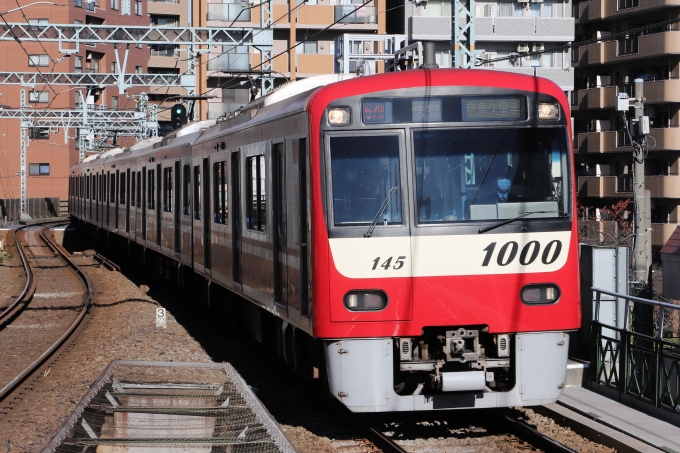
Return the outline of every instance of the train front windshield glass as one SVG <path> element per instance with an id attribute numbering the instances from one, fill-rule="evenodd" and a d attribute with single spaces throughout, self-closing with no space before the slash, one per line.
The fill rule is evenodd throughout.
<path id="1" fill-rule="evenodd" d="M 338 226 L 343 225 L 352 225 L 371 224 L 380 211 L 379 224 L 402 224 L 401 199 L 402 195 L 400 169 L 400 148 L 398 135 L 365 135 L 363 136 L 335 136 L 330 138 L 330 147 L 332 174 L 334 224 Z"/>
<path id="2" fill-rule="evenodd" d="M 416 217 L 419 224 L 437 224 L 470 220 L 507 219 L 522 216 L 529 218 L 551 218 L 568 216 L 569 202 L 568 145 L 565 128 L 470 128 L 466 129 L 432 129 L 416 130 L 412 132 L 415 167 Z"/>

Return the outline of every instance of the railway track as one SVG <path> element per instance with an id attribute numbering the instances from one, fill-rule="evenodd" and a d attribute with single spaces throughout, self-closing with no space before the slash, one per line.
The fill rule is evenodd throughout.
<path id="1" fill-rule="evenodd" d="M 26 272 L 26 283 L 23 291 L 0 315 L 0 342 L 2 346 L 4 362 L 0 368 L 0 409 L 7 409 L 20 390 L 60 349 L 71 337 L 86 316 L 90 305 L 92 291 L 89 279 L 47 233 L 47 224 L 22 227 L 15 231 L 15 244 Z"/>

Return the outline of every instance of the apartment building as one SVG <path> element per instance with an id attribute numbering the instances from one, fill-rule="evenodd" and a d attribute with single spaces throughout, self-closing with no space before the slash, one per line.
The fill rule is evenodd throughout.
<path id="1" fill-rule="evenodd" d="M 28 214 L 34 217 L 58 214 L 60 200 L 67 200 L 69 167 L 79 160 L 78 138 L 79 132 L 76 128 L 34 128 L 29 130 L 29 142 L 27 148 L 27 184 Z M 117 57 L 113 46 L 84 41 L 76 52 L 68 54 L 60 52 L 58 43 L 36 42 L 6 42 L 0 42 L 0 67 L 4 71 L 42 73 L 115 73 Z M 94 24 L 149 25 L 145 4 L 142 0 L 54 0 L 49 4 L 42 3 L 29 5 L 17 11 L 2 15 L 9 23 L 28 23 L 37 31 L 46 24 Z M 37 86 L 3 85 L 0 89 L 0 104 L 5 108 L 20 108 L 23 91 L 26 108 L 38 110 L 72 110 L 80 107 L 84 101 L 89 109 L 131 110 L 136 107 L 134 95 L 146 90 L 132 87 L 122 95 L 116 87 L 101 88 L 93 86 L 88 95 L 87 87 L 42 84 Z M 18 219 L 20 209 L 20 148 L 20 119 L 0 118 L 0 215 Z M 129 52 L 126 72 L 146 72 L 149 59 L 148 46 L 132 46 Z M 3 12 L 17 8 L 17 3 L 6 1 L 2 5 Z M 119 59 L 123 58 L 125 50 L 119 50 Z"/>
<path id="2" fill-rule="evenodd" d="M 365 2 L 358 0 L 309 0 L 305 2 L 298 0 L 271 0 L 271 11 L 273 26 L 273 76 L 275 86 L 297 79 L 334 72 L 334 39 L 344 33 L 360 33 L 385 34 L 385 0 L 375 0 L 353 13 L 356 8 Z M 258 50 L 251 46 L 232 46 L 216 46 L 202 56 L 197 67 L 197 92 L 214 94 L 216 98 L 207 101 L 200 113 L 200 119 L 216 118 L 233 111 L 250 101 L 252 85 L 248 76 L 255 82 L 261 70 L 261 57 Z M 207 3 L 195 1 L 193 9 L 194 26 L 260 28 L 262 10 L 259 1 L 245 2 L 238 0 L 221 1 L 207 0 Z"/>
<path id="3" fill-rule="evenodd" d="M 576 20 L 576 41 L 597 38 L 613 38 L 576 48 L 573 55 L 576 89 L 572 98 L 572 113 L 574 120 L 574 135 L 578 174 L 578 194 L 581 205 L 597 208 L 611 205 L 623 199 L 633 199 L 632 186 L 633 161 L 630 141 L 624 127 L 622 114 L 616 111 L 615 103 L 619 93 L 633 94 L 635 78 L 644 80 L 645 114 L 650 117 L 649 152 L 645 162 L 645 183 L 651 197 L 652 243 L 654 247 L 662 246 L 680 223 L 680 65 L 680 23 L 676 22 L 659 27 L 654 24 L 680 19 L 680 0 L 590 0 L 574 4 L 574 16 Z M 629 120 L 633 113 L 632 108 L 628 114 Z"/>
<path id="4" fill-rule="evenodd" d="M 191 26 L 190 22 L 191 2 L 187 0 L 147 0 L 146 5 L 148 12 L 146 25 L 161 27 L 184 27 Z M 187 74 L 189 67 L 189 58 L 187 46 L 163 45 L 149 45 L 148 74 L 171 74 L 182 75 Z M 157 106 L 158 110 L 159 131 L 161 134 L 168 130 L 172 130 L 170 109 L 174 104 L 182 101 L 176 97 L 188 95 L 187 89 L 178 86 L 150 88 L 147 92 L 149 96 L 149 104 Z"/>
<path id="5" fill-rule="evenodd" d="M 568 94 L 574 86 L 569 49 L 560 47 L 574 40 L 574 21 L 572 17 L 572 5 L 570 1 L 551 1 L 547 0 L 517 1 L 498 0 L 494 1 L 476 1 L 474 10 L 475 50 L 484 50 L 479 58 L 488 59 L 513 57 L 506 60 L 485 64 L 483 68 L 500 70 L 548 78 L 558 84 Z M 388 0 L 388 33 L 407 35 L 410 42 L 417 41 L 435 41 L 436 60 L 440 67 L 451 67 L 451 46 L 452 2 L 444 0 L 426 0 L 410 2 L 402 0 Z M 520 53 L 539 50 L 547 51 L 542 54 L 523 58 Z"/>

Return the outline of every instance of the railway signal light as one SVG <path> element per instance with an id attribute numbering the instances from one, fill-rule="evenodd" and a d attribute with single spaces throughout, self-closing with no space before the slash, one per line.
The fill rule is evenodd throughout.
<path id="1" fill-rule="evenodd" d="M 182 104 L 177 104 L 172 107 L 171 121 L 173 129 L 178 129 L 185 125 L 187 121 L 187 116 L 186 107 Z"/>

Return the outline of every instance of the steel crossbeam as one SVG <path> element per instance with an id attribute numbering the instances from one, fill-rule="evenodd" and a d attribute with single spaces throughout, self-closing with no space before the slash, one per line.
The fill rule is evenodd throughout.
<path id="1" fill-rule="evenodd" d="M 127 26 L 76 24 L 51 24 L 39 25 L 23 23 L 0 24 L 0 41 L 12 41 L 19 40 L 25 42 L 54 42 L 59 43 L 61 53 L 67 53 L 78 52 L 81 44 L 92 46 L 99 44 L 162 45 L 186 45 L 201 46 L 222 45 L 255 46 L 271 46 L 273 42 L 273 30 L 252 28 L 182 27 Z"/>
<path id="2" fill-rule="evenodd" d="M 28 87 L 33 87 L 43 84 L 58 85 L 81 86 L 96 86 L 100 87 L 109 86 L 119 86 L 119 74 L 95 73 L 45 73 L 41 74 L 33 72 L 0 72 L 0 85 L 16 84 Z M 182 76 L 174 74 L 123 74 L 124 83 L 128 86 L 136 87 L 163 86 L 181 86 L 181 80 Z"/>

